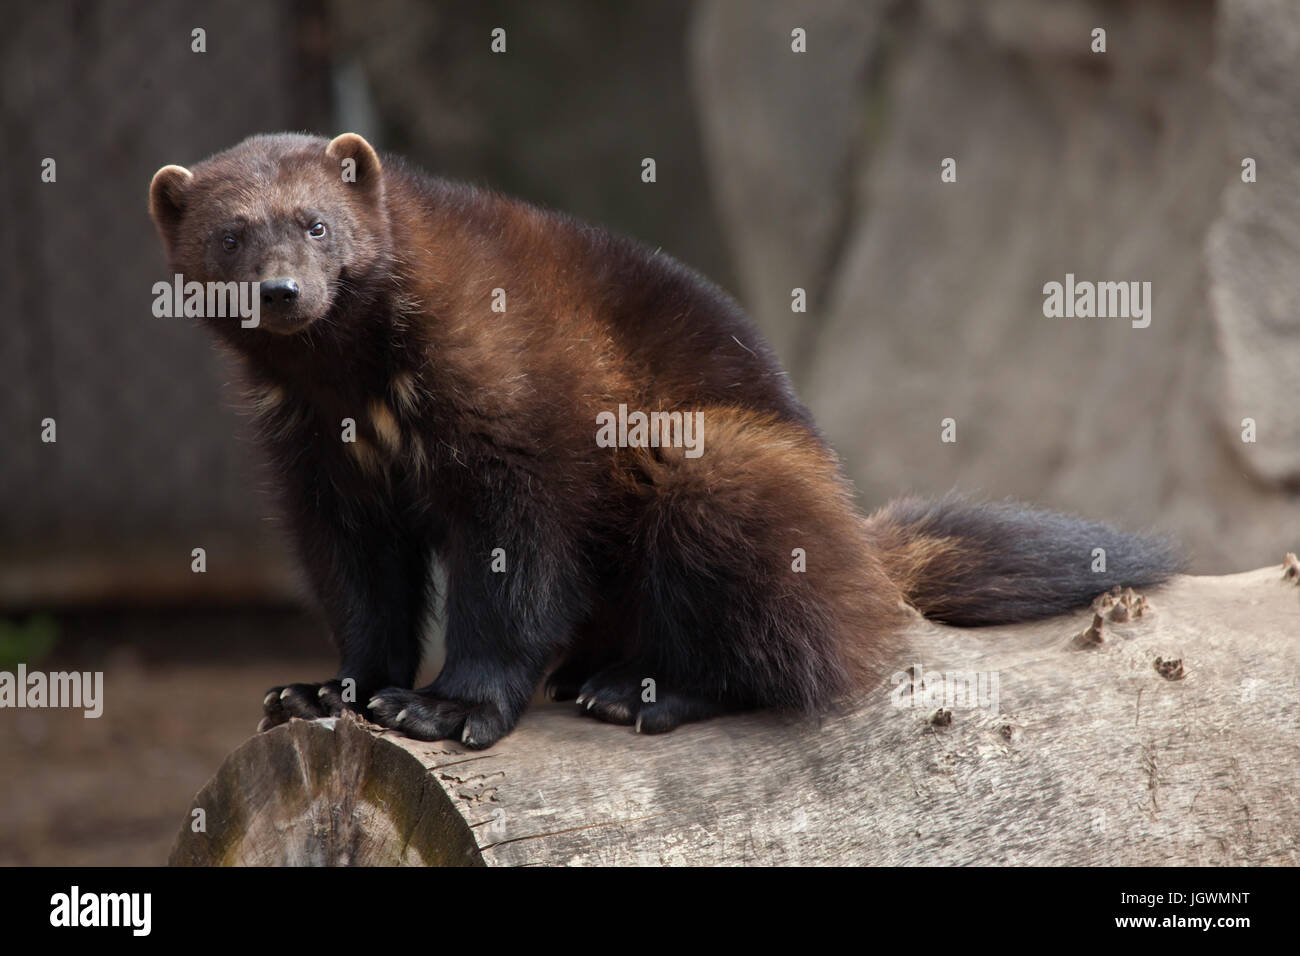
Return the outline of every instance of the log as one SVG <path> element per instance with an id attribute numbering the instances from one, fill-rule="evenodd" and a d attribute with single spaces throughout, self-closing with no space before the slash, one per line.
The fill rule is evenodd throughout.
<path id="1" fill-rule="evenodd" d="M 288 723 L 253 738 L 232 754 L 196 798 L 171 854 L 171 864 L 438 864 L 449 865 L 801 864 L 1300 865 L 1300 734 L 1296 692 L 1300 682 L 1300 562 L 1222 577 L 1179 577 L 1162 588 L 1102 609 L 1099 629 L 1091 611 L 1026 625 L 959 630 L 917 619 L 908 631 L 911 653 L 892 680 L 851 714 L 813 721 L 764 712 L 729 716 L 653 737 L 581 717 L 572 704 L 535 704 L 512 735 L 487 751 L 410 740 L 350 718 Z M 910 695 L 909 663 L 920 669 L 919 694 Z M 191 825 L 196 809 L 204 810 L 205 832 Z"/>

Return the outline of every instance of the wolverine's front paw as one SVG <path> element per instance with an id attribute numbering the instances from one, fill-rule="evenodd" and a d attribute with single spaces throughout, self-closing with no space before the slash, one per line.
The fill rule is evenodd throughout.
<path id="1" fill-rule="evenodd" d="M 388 688 L 378 692 L 370 701 L 367 708 L 368 717 L 381 725 L 400 732 L 406 736 L 422 740 L 456 739 L 471 749 L 481 749 L 491 746 L 512 729 L 498 707 L 489 703 L 476 703 L 436 698 L 417 691 L 398 688 Z"/>
<path id="2" fill-rule="evenodd" d="M 263 700 L 264 715 L 258 727 L 259 733 L 286 722 L 295 717 L 303 719 L 316 719 L 339 715 L 346 709 L 355 709 L 355 703 L 346 701 L 343 685 L 337 679 L 321 683 L 296 683 L 285 686 L 275 687 L 268 691 Z"/>

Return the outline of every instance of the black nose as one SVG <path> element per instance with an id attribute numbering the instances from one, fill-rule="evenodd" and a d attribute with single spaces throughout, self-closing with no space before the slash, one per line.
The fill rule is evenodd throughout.
<path id="1" fill-rule="evenodd" d="M 274 278 L 261 281 L 259 286 L 263 305 L 293 304 L 299 296 L 299 286 L 293 278 Z"/>

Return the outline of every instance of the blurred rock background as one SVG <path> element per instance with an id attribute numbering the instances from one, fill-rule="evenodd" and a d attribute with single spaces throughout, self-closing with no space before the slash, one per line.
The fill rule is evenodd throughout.
<path id="1" fill-rule="evenodd" d="M 745 302 L 771 335 L 868 503 L 910 490 L 934 493 L 957 487 L 1173 531 L 1188 545 L 1196 571 L 1226 573 L 1274 561 L 1300 536 L 1300 133 L 1294 119 L 1300 106 L 1300 7 L 1282 2 L 1029 2 L 1025 0 L 812 3 L 793 14 L 790 3 L 714 0 L 695 19 L 691 38 L 693 77 L 718 202 Z M 1143 330 L 1116 319 L 1047 319 L 1042 314 L 1044 282 L 1082 279 L 1151 281 L 1154 321 Z M 778 57 L 775 47 L 795 22 L 808 28 L 808 54 Z M 812 304 L 804 317 L 791 314 L 791 288 L 806 287 Z M 1092 53 L 1089 34 L 1098 25 L 1107 30 L 1107 53 Z M 957 420 L 957 443 L 940 443 L 940 421 Z M 941 183 L 940 162 L 956 159 L 957 182 Z M 1242 183 L 1241 161 L 1255 159 L 1259 181 Z M 1257 423 L 1257 443 L 1241 442 L 1243 418 Z"/>
<path id="2" fill-rule="evenodd" d="M 1272 564 L 1300 541 L 1300 56 L 1300 6 L 1288 0 L 666 0 L 644 3 L 434 0 L 0 3 L 0 216 L 0 311 L 0 619 L 19 636 L 31 611 L 51 611 L 60 633 L 42 667 L 110 661 L 109 686 L 130 686 L 133 707 L 108 707 L 95 737 L 59 731 L 42 714 L 0 715 L 0 756 L 29 787 L 0 806 L 0 862 L 159 862 L 188 797 L 256 721 L 256 685 L 329 667 L 322 623 L 306 614 L 242 416 L 231 370 L 190 322 L 153 318 L 151 286 L 166 272 L 145 204 L 150 176 L 164 162 L 189 163 L 266 129 L 355 130 L 433 170 L 554 206 L 656 245 L 730 288 L 768 334 L 870 507 L 895 494 L 960 489 L 1027 500 L 1181 537 L 1202 574 Z M 1041 287 L 1070 273 L 1082 280 L 1152 282 L 1153 323 L 1141 330 L 1120 319 L 1045 319 Z M 191 548 L 208 549 L 208 573 L 190 573 Z M 658 182 L 640 182 L 641 158 L 656 158 Z M 58 443 L 39 441 L 43 418 L 57 420 Z M 57 183 L 40 182 L 44 158 L 57 159 Z M 942 419 L 956 419 L 957 442 L 940 442 Z M 807 312 L 791 312 L 792 289 L 807 290 Z M 506 30 L 507 53 L 490 52 L 495 27 Z M 940 181 L 941 161 L 956 160 L 956 183 Z M 1257 442 L 1241 442 L 1242 419 L 1256 421 Z M 1106 53 L 1090 50 L 1095 27 L 1106 29 Z M 1241 181 L 1244 158 L 1256 161 L 1258 182 Z M 807 53 L 791 51 L 793 29 L 805 30 Z M 193 690 L 216 682 L 224 706 Z M 194 29 L 205 30 L 206 53 L 192 52 Z"/>

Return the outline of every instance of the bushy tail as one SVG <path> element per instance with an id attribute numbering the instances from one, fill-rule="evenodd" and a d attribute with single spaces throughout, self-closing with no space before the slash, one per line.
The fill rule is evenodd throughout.
<path id="1" fill-rule="evenodd" d="M 954 494 L 938 500 L 906 498 L 892 502 L 868 517 L 868 529 L 877 546 L 888 574 L 902 589 L 908 601 L 929 619 L 960 626 L 1000 624 L 1043 618 L 1086 606 L 1094 597 L 1116 585 L 1144 587 L 1160 583 L 1182 568 L 1182 561 L 1175 547 L 1167 540 L 1126 533 L 1106 525 L 1030 508 L 1016 502 L 977 502 Z M 1104 550 L 1104 570 L 1100 570 L 1098 549 Z"/>

